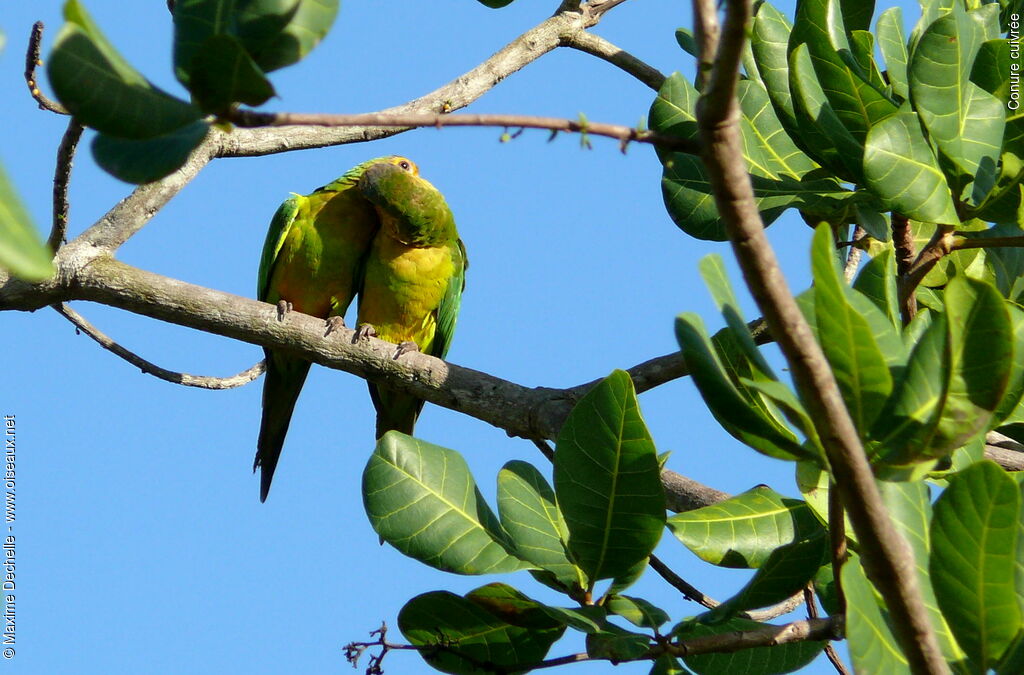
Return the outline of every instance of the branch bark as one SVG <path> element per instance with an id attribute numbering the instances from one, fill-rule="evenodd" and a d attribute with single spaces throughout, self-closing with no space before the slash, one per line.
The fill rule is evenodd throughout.
<path id="1" fill-rule="evenodd" d="M 339 328 L 326 337 L 324 321 L 294 311 L 278 322 L 276 306 L 187 283 L 140 270 L 104 254 L 72 269 L 61 269 L 54 279 L 35 285 L 9 278 L 0 287 L 0 310 L 32 310 L 70 300 L 90 300 L 146 316 L 258 345 L 289 350 L 329 368 L 343 370 L 488 422 L 512 435 L 532 439 L 554 439 L 574 403 L 595 384 L 597 380 L 568 389 L 530 388 L 416 352 L 394 359 L 394 344 L 371 338 L 353 345 L 354 331 Z M 726 499 L 730 495 L 668 470 L 663 472 L 668 508 L 675 511 L 691 510 Z M 635 366 L 629 370 L 640 392 L 687 374 L 679 354 L 669 354 Z M 59 266 L 64 259 L 65 248 L 58 257 Z"/>
<path id="2" fill-rule="evenodd" d="M 729 0 L 720 40 L 715 39 L 719 32 L 714 3 L 694 0 L 702 64 L 714 64 L 697 108 L 703 159 L 718 207 L 748 285 L 784 355 L 826 451 L 839 495 L 858 535 L 868 576 L 885 598 L 893 617 L 894 632 L 915 673 L 948 673 L 923 602 L 909 546 L 892 526 L 857 434 L 829 366 L 786 283 L 764 231 L 743 157 L 736 92 L 739 63 L 751 14 L 750 0 Z"/>

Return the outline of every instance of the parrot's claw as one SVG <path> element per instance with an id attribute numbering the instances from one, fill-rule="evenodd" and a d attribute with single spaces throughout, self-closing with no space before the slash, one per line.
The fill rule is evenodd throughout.
<path id="1" fill-rule="evenodd" d="M 370 323 L 363 323 L 358 326 L 353 337 L 353 343 L 354 343 L 360 340 L 364 340 L 377 335 L 376 329 Z"/>
<path id="2" fill-rule="evenodd" d="M 328 336 L 333 332 L 347 328 L 347 326 L 342 316 L 336 315 L 328 318 L 325 322 L 325 330 L 324 337 Z"/>
<path id="3" fill-rule="evenodd" d="M 285 317 L 288 313 L 292 311 L 293 307 L 292 303 L 288 301 L 281 299 L 277 304 L 277 319 L 279 322 L 283 321 Z"/>
<path id="4" fill-rule="evenodd" d="M 407 353 L 420 351 L 419 346 L 414 341 L 404 341 L 397 346 L 394 358 L 396 360 L 403 355 Z"/>

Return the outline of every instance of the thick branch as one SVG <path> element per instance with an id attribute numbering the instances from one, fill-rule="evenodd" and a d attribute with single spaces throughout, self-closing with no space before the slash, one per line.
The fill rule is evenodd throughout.
<path id="1" fill-rule="evenodd" d="M 810 619 L 792 622 L 781 626 L 770 625 L 751 630 L 717 634 L 683 640 L 676 644 L 670 645 L 669 651 L 678 656 L 712 653 L 728 653 L 756 647 L 772 646 L 789 643 L 807 641 L 822 641 L 836 639 L 842 636 L 840 620 L 836 616 L 825 619 Z"/>
<path id="2" fill-rule="evenodd" d="M 193 387 L 218 390 L 229 389 L 245 385 L 259 377 L 265 370 L 265 362 L 261 361 L 236 375 L 225 377 L 199 376 L 167 370 L 148 361 L 121 346 L 64 303 L 54 306 L 55 310 L 104 348 L 137 367 L 144 373 L 172 383 Z"/>
<path id="3" fill-rule="evenodd" d="M 904 290 L 906 277 L 914 263 L 916 256 L 915 245 L 909 219 L 903 215 L 893 212 L 891 218 L 891 227 L 900 289 L 899 294 L 899 304 L 902 323 L 908 325 L 916 313 L 917 308 L 916 297 L 912 290 L 908 292 Z"/>
<path id="4" fill-rule="evenodd" d="M 229 114 L 228 119 L 242 128 L 313 126 L 320 128 L 343 127 L 395 127 L 404 129 L 430 127 L 488 127 L 545 129 L 557 132 L 572 132 L 612 138 L 624 143 L 636 142 L 656 145 L 668 149 L 691 153 L 697 153 L 697 145 L 692 140 L 663 135 L 620 125 L 559 118 L 522 115 L 406 113 L 331 114 L 269 113 L 247 110 L 237 110 Z"/>
<path id="5" fill-rule="evenodd" d="M 11 279 L 0 285 L 0 309 L 31 310 L 72 299 L 91 300 L 150 317 L 259 345 L 292 351 L 326 367 L 343 370 L 477 418 L 517 436 L 532 439 L 554 439 L 573 405 L 592 383 L 569 389 L 529 388 L 420 353 L 410 353 L 394 360 L 394 344 L 372 339 L 353 345 L 353 331 L 337 329 L 326 338 L 324 321 L 294 311 L 283 322 L 277 320 L 277 307 L 258 301 L 189 284 L 138 269 L 102 255 L 71 271 L 63 271 L 53 279 L 35 285 Z M 726 494 L 668 470 L 663 473 L 668 508 L 676 511 L 691 510 L 729 498 Z M 677 355 L 668 355 L 630 369 L 640 388 L 669 380 L 668 372 L 684 373 L 666 365 L 674 363 Z"/>
<path id="6" fill-rule="evenodd" d="M 923 602 L 909 546 L 892 526 L 857 434 L 828 365 L 786 283 L 764 231 L 743 157 L 736 92 L 740 57 L 751 12 L 749 0 L 729 0 L 721 38 L 716 46 L 717 17 L 704 0 L 694 0 L 702 63 L 715 63 L 708 84 L 696 108 L 703 149 L 702 156 L 718 207 L 746 281 L 782 351 L 825 448 L 839 495 L 858 535 L 868 576 L 886 599 L 893 618 L 894 632 L 915 673 L 948 673 Z"/>

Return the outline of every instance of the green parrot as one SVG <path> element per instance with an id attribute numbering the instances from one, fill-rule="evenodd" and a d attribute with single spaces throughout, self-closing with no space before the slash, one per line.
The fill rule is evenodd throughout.
<path id="1" fill-rule="evenodd" d="M 394 165 L 378 164 L 366 169 L 358 183 L 359 190 L 375 207 L 381 226 L 373 241 L 367 260 L 358 306 L 358 336 L 373 335 L 398 345 L 396 357 L 409 351 L 418 351 L 443 358 L 451 344 L 464 288 L 467 257 L 450 210 L 442 194 L 427 181 Z M 371 383 L 369 389 L 377 413 L 376 438 L 391 429 L 411 435 L 424 401 Z"/>
<path id="2" fill-rule="evenodd" d="M 333 322 L 340 322 L 361 284 L 363 266 L 381 222 L 376 207 L 356 188 L 362 175 L 373 167 L 386 166 L 413 179 L 418 173 L 417 165 L 403 157 L 392 156 L 370 160 L 355 167 L 336 180 L 305 196 L 294 194 L 280 206 L 269 227 L 259 267 L 257 292 L 259 300 L 278 305 L 278 320 L 292 309 Z M 254 466 L 261 468 L 261 502 L 266 500 L 295 405 L 311 364 L 307 360 L 266 348 L 266 375 L 263 392 L 262 417 Z"/>

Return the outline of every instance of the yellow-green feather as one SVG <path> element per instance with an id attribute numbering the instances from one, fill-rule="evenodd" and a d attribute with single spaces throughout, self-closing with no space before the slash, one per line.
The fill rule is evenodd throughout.
<path id="1" fill-rule="evenodd" d="M 344 314 L 361 285 L 363 265 L 379 223 L 375 209 L 356 188 L 359 179 L 367 168 L 375 164 L 407 161 L 402 158 L 389 157 L 370 160 L 352 169 L 338 179 L 305 196 L 295 194 L 281 205 L 271 223 L 264 246 L 258 274 L 258 298 L 273 305 L 282 300 L 291 303 L 292 310 L 323 318 Z M 265 350 L 267 366 L 263 395 L 263 410 L 254 466 L 261 468 L 261 502 L 267 497 L 295 405 L 310 366 L 306 360 L 272 350 Z"/>
<path id="2" fill-rule="evenodd" d="M 363 290 L 360 296 L 358 322 L 373 324 L 379 338 L 396 343 L 414 341 L 422 352 L 443 358 L 450 347 L 464 285 L 466 262 L 465 250 L 458 236 L 451 213 L 440 192 L 424 179 L 396 172 L 389 167 L 372 167 L 360 182 L 360 189 L 376 206 L 382 224 L 367 259 Z M 378 438 L 390 429 L 412 434 L 423 400 L 370 384 L 370 393 L 378 414 L 376 433 Z"/>

